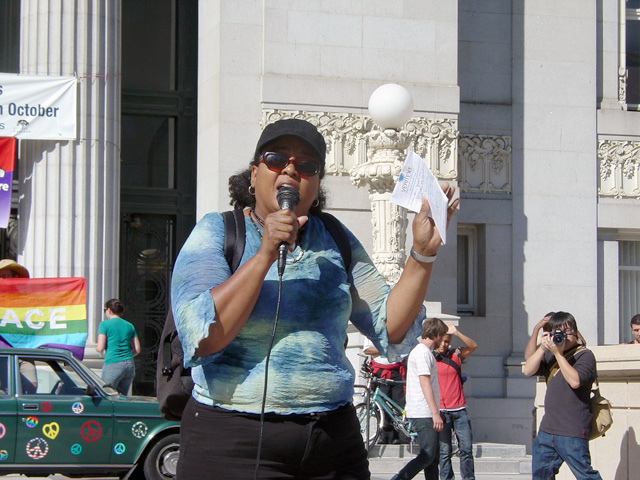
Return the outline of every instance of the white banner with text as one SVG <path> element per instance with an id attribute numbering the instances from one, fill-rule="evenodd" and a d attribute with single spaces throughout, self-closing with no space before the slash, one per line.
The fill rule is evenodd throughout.
<path id="1" fill-rule="evenodd" d="M 20 139 L 59 140 L 75 140 L 77 136 L 76 128 L 77 116 L 77 78 L 71 77 L 33 76 L 4 73 L 0 73 L 0 137 L 15 137 Z"/>

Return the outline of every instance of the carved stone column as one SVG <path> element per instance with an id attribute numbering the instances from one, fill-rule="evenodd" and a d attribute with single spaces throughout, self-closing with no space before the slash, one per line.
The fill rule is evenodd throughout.
<path id="1" fill-rule="evenodd" d="M 89 344 L 95 340 L 97 327 L 102 317 L 102 304 L 106 299 L 117 296 L 118 277 L 120 150 L 120 0 L 64 0 L 53 2 L 21 0 L 20 73 L 34 75 L 73 76 L 79 77 L 78 88 L 77 141 L 45 141 L 25 140 L 20 142 L 19 166 L 20 184 L 18 255 L 20 262 L 28 267 L 33 277 L 79 276 L 87 279 L 87 307 Z M 96 354 L 89 346 L 87 354 Z"/>
<path id="2" fill-rule="evenodd" d="M 397 282 L 404 267 L 407 219 L 406 209 L 391 203 L 390 198 L 406 155 L 406 150 L 410 144 L 411 139 L 405 130 L 397 131 L 392 129 L 380 130 L 376 129 L 368 133 L 368 162 L 355 166 L 350 172 L 353 185 L 357 187 L 368 186 L 372 210 L 372 217 L 373 249 L 372 259 L 377 268 L 388 283 L 392 284 Z"/>

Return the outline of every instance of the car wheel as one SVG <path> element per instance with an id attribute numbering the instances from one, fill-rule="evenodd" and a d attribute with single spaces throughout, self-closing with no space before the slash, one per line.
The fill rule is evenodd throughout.
<path id="1" fill-rule="evenodd" d="M 144 462 L 144 473 L 146 480 L 161 480 L 174 479 L 176 475 L 177 466 L 179 454 L 179 434 L 172 434 L 158 440 L 146 456 Z"/>

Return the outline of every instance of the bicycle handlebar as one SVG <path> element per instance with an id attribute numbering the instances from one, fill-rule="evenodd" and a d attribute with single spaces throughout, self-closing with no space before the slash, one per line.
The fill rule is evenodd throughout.
<path id="1" fill-rule="evenodd" d="M 374 376 L 373 375 L 370 379 L 372 383 L 394 384 L 406 384 L 406 381 L 401 381 L 390 379 L 379 378 Z"/>
<path id="2" fill-rule="evenodd" d="M 361 371 L 364 377 L 368 379 L 371 383 L 378 384 L 387 384 L 391 385 L 396 384 L 406 384 L 406 381 L 401 381 L 390 379 L 380 378 L 373 375 L 371 368 L 369 364 L 365 362 L 361 367 Z"/>

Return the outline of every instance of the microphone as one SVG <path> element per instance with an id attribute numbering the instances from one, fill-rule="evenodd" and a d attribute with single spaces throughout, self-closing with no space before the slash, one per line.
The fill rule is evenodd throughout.
<path id="1" fill-rule="evenodd" d="M 277 200 L 281 209 L 288 209 L 294 212 L 300 200 L 300 195 L 297 190 L 289 185 L 284 185 L 277 191 Z M 288 248 L 288 244 L 286 242 L 282 242 L 279 247 L 278 268 L 279 277 L 283 275 L 286 263 L 286 257 Z"/>

